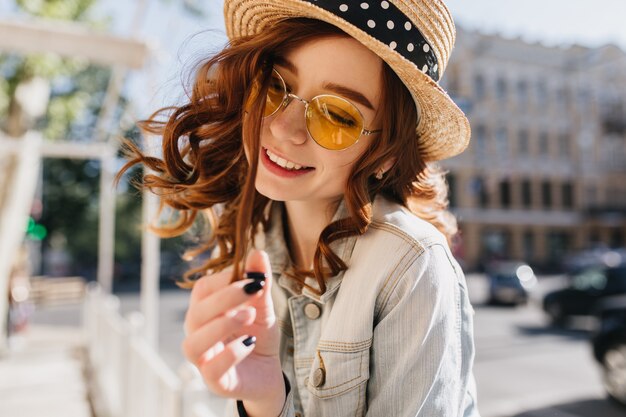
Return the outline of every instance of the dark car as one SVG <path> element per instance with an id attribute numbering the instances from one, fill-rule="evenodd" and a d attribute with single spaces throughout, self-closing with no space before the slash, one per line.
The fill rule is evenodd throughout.
<path id="1" fill-rule="evenodd" d="M 543 308 L 555 325 L 565 325 L 572 316 L 591 316 L 601 300 L 609 296 L 626 294 L 626 262 L 620 258 L 617 262 L 614 258 L 609 264 L 601 264 L 585 267 L 576 272 L 569 274 L 569 287 L 549 293 L 544 297 Z"/>
<path id="2" fill-rule="evenodd" d="M 500 262 L 490 265 L 487 270 L 487 275 L 489 286 L 488 304 L 497 304 L 516 305 L 526 303 L 528 299 L 528 290 L 538 282 L 531 267 L 522 262 L 508 261 L 506 262 Z"/>
<path id="3" fill-rule="evenodd" d="M 599 320 L 599 326 L 592 339 L 594 356 L 603 368 L 603 384 L 610 397 L 626 406 L 626 295 L 613 297 L 609 297 L 599 303 L 596 313 Z"/>

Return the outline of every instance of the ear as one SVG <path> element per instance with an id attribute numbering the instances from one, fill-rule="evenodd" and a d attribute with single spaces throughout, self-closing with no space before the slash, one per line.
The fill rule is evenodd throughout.
<path id="1" fill-rule="evenodd" d="M 387 173 L 393 166 L 396 163 L 397 159 L 396 157 L 390 157 L 379 167 L 379 171 L 382 171 L 383 174 Z"/>

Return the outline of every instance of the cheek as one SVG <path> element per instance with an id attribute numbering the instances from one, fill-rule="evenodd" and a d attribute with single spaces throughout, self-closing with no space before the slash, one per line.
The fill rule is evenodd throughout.
<path id="1" fill-rule="evenodd" d="M 354 149 L 348 149 L 344 151 L 336 151 L 324 150 L 325 154 L 321 156 L 322 160 L 326 161 L 325 164 L 329 171 L 331 171 L 338 175 L 346 176 L 350 173 L 362 154 L 366 151 L 364 148 L 359 147 Z"/>

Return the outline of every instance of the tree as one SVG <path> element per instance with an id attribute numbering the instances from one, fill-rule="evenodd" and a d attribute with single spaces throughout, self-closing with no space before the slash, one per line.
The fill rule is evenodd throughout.
<path id="1" fill-rule="evenodd" d="M 25 56 L 14 54 L 3 54 L 0 58 L 0 126 L 8 135 L 19 139 L 28 130 L 33 129 L 43 132 L 45 139 L 51 141 L 91 141 L 111 74 L 110 68 L 96 66 L 78 58 L 65 58 L 52 54 L 36 54 Z M 72 261 L 69 273 L 83 275 L 89 278 L 94 278 L 97 255 L 99 162 L 64 159 L 45 159 L 43 166 L 42 201 L 43 209 L 41 216 L 37 221 L 47 229 L 48 233 L 43 242 L 43 251 L 61 249 L 66 251 Z M 15 0 L 15 13 L 48 19 L 78 21 L 93 27 L 105 27 L 107 19 L 96 19 L 90 14 L 96 0 L 51 0 L 47 1 Z M 46 104 L 40 117 L 32 118 L 25 110 L 24 102 L 20 102 L 19 90 L 33 81 L 41 80 L 49 86 L 49 97 L 45 97 Z M 124 261 L 133 257 L 138 263 L 140 235 L 137 229 L 120 227 L 118 231 L 122 238 L 118 256 Z M 120 217 L 123 224 L 127 218 L 139 217 L 141 203 L 132 190 L 128 190 L 119 197 L 118 206 L 126 214 Z M 128 105 L 128 101 L 122 97 L 117 114 L 118 119 Z M 10 176 L 11 166 L 7 163 L 6 172 Z M 2 200 L 0 191 L 0 209 Z"/>

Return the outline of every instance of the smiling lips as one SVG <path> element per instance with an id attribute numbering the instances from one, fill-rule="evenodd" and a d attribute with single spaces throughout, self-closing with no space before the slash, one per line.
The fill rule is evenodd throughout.
<path id="1" fill-rule="evenodd" d="M 262 148 L 262 160 L 267 169 L 277 175 L 284 177 L 294 177 L 302 175 L 315 170 L 315 168 L 301 165 L 291 161 L 289 161 L 275 154 L 266 148 Z"/>
<path id="2" fill-rule="evenodd" d="M 273 153 L 268 149 L 265 149 L 266 152 L 270 160 L 278 165 L 283 168 L 290 170 L 299 170 L 305 168 L 309 168 L 284 159 Z"/>

